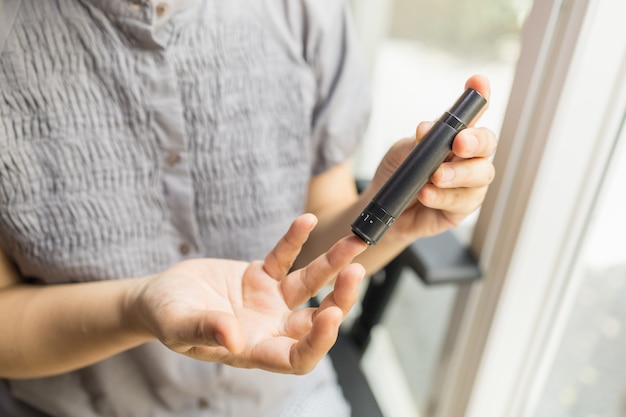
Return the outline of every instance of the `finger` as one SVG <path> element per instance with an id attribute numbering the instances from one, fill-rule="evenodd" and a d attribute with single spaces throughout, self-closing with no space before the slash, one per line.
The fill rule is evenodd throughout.
<path id="1" fill-rule="evenodd" d="M 477 120 L 481 117 L 488 108 L 489 107 L 489 103 L 491 91 L 490 83 L 487 77 L 477 74 L 472 76 L 467 80 L 465 84 L 465 88 L 472 88 L 479 92 L 487 101 L 487 104 L 473 120 L 470 126 L 473 126 Z"/>
<path id="2" fill-rule="evenodd" d="M 420 122 L 417 127 L 416 130 L 416 142 L 419 143 L 424 137 L 432 127 L 434 124 L 434 122 Z M 445 161 L 453 160 L 452 159 L 454 158 L 454 154 L 451 152 L 446 156 Z"/>
<path id="3" fill-rule="evenodd" d="M 303 308 L 295 311 L 289 315 L 285 323 L 283 335 L 295 339 L 299 339 L 311 330 L 314 316 L 318 309 L 316 308 Z"/>
<path id="4" fill-rule="evenodd" d="M 487 100 L 487 104 L 473 120 L 468 126 L 473 126 L 475 123 L 484 113 L 488 109 L 491 92 L 491 86 L 488 78 L 480 74 L 477 74 L 469 77 L 465 84 L 465 88 L 471 88 L 477 91 Z M 416 136 L 418 143 L 425 134 L 432 126 L 433 122 L 421 122 L 416 129 Z"/>
<path id="5" fill-rule="evenodd" d="M 331 247 L 328 251 L 317 258 L 304 268 L 294 271 L 281 281 L 281 288 L 286 304 L 292 309 L 300 305 L 316 294 L 322 287 L 328 283 L 346 266 L 359 254 L 365 250 L 367 246 L 364 242 L 355 236 L 349 236 L 340 240 Z"/>
<path id="6" fill-rule="evenodd" d="M 284 278 L 289 272 L 304 243 L 305 243 L 314 227 L 317 223 L 317 218 L 312 214 L 308 213 L 300 216 L 294 220 L 286 234 L 284 235 L 266 257 L 263 266 L 266 273 L 277 280 Z"/>
<path id="7" fill-rule="evenodd" d="M 314 319 L 311 331 L 298 341 L 292 348 L 290 358 L 292 373 L 301 375 L 310 372 L 328 352 L 336 341 L 343 314 L 341 310 L 337 308 L 327 308 L 319 312 Z"/>
<path id="8" fill-rule="evenodd" d="M 244 337 L 238 322 L 234 317 L 226 313 L 214 311 L 208 311 L 201 310 L 189 316 L 186 320 L 177 323 L 175 331 L 172 335 L 165 335 L 162 341 L 165 344 L 171 349 L 177 352 L 184 353 L 195 350 L 201 347 L 224 347 L 229 351 L 235 353 L 241 351 L 244 347 Z"/>
<path id="9" fill-rule="evenodd" d="M 458 188 L 446 189 L 438 188 L 431 184 L 426 184 L 418 193 L 418 200 L 425 206 L 434 209 L 445 211 L 451 213 L 467 215 L 477 209 L 483 201 L 487 191 L 488 187 L 468 188 Z"/>
<path id="10" fill-rule="evenodd" d="M 332 306 L 339 307 L 342 311 L 345 317 L 353 307 L 358 298 L 360 285 L 365 276 L 365 270 L 361 264 L 351 264 L 342 270 L 338 275 L 333 290 L 324 299 L 320 304 L 319 310 L 323 310 Z"/>
<path id="11" fill-rule="evenodd" d="M 493 155 L 497 146 L 497 141 L 495 133 L 489 129 L 485 128 L 469 128 L 461 131 L 454 139 L 452 149 L 455 155 L 462 158 L 489 157 Z"/>
<path id="12" fill-rule="evenodd" d="M 416 129 L 416 141 L 419 143 L 430 129 L 431 129 L 434 124 L 434 122 L 428 121 L 423 121 L 418 124 L 418 125 Z"/>
<path id="13" fill-rule="evenodd" d="M 284 334 L 295 339 L 298 339 L 311 330 L 312 323 L 314 316 L 324 309 L 332 306 L 339 307 L 342 311 L 345 317 L 349 312 L 356 302 L 358 298 L 360 285 L 365 276 L 365 270 L 361 264 L 350 264 L 338 274 L 333 290 L 324 298 L 319 308 L 308 308 L 296 310 L 288 318 L 285 327 Z"/>
<path id="14" fill-rule="evenodd" d="M 465 84 L 465 88 L 470 88 L 474 89 L 480 93 L 488 102 L 490 98 L 491 90 L 489 79 L 485 76 L 481 74 L 476 74 L 468 78 Z"/>
<path id="15" fill-rule="evenodd" d="M 490 184 L 493 180 L 495 176 L 495 169 L 492 163 L 486 159 L 482 158 L 473 158 L 443 163 L 431 176 L 431 183 L 440 188 L 467 188 L 482 187 Z"/>

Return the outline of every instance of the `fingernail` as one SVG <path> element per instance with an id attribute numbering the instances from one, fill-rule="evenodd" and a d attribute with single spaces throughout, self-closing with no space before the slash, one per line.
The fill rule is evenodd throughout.
<path id="1" fill-rule="evenodd" d="M 478 147 L 478 140 L 476 136 L 472 135 L 468 135 L 466 138 L 466 149 L 468 153 L 474 153 Z"/>
<path id="2" fill-rule="evenodd" d="M 455 170 L 449 167 L 444 166 L 443 168 L 442 166 L 441 177 L 441 181 L 445 183 L 447 183 L 453 180 L 455 176 Z"/>

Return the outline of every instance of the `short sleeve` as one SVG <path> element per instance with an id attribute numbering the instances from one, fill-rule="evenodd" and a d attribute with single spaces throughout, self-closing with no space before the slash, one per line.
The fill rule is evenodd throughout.
<path id="1" fill-rule="evenodd" d="M 305 46 L 305 58 L 314 72 L 317 85 L 317 97 L 312 119 L 312 136 L 314 149 L 312 171 L 314 175 L 323 172 L 338 163 L 343 162 L 353 154 L 363 136 L 368 124 L 371 110 L 371 99 L 369 79 L 366 66 L 356 36 L 352 19 L 348 5 L 342 0 L 310 0 L 306 6 L 308 20 L 307 24 L 308 30 Z"/>

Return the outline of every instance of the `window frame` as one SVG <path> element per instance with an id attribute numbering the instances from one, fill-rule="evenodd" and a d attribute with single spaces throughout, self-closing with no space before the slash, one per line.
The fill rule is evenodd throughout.
<path id="1" fill-rule="evenodd" d="M 484 276 L 482 282 L 459 289 L 427 416 L 435 417 L 464 416 L 469 417 L 505 415 L 511 417 L 532 415 L 565 320 L 574 264 L 626 112 L 626 41 L 626 26 L 618 20 L 626 11 L 620 0 L 536 0 L 522 32 L 522 48 L 494 162 L 498 175 L 481 210 L 474 232 L 472 248 L 479 257 Z"/>

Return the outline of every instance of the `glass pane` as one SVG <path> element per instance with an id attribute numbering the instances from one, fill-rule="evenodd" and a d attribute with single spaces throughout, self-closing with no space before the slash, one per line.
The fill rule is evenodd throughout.
<path id="1" fill-rule="evenodd" d="M 371 179 L 383 155 L 396 140 L 413 135 L 418 121 L 437 119 L 461 93 L 466 78 L 479 72 L 490 78 L 492 90 L 490 108 L 479 123 L 499 133 L 506 107 L 520 47 L 519 42 L 521 26 L 531 5 L 531 0 L 356 0 L 352 2 L 355 12 L 355 20 L 370 59 L 373 94 L 373 114 L 365 140 L 355 161 L 355 173 L 358 179 Z M 412 273 L 406 272 L 395 291 L 382 324 L 373 335 L 372 343 L 364 359 L 364 369 L 386 415 L 401 416 L 423 415 L 426 409 L 457 289 L 454 285 L 426 287 Z M 461 241 L 469 240 L 476 216 L 471 216 L 456 232 Z"/>
<path id="2" fill-rule="evenodd" d="M 603 197 L 599 200 L 573 276 L 581 278 L 571 285 L 577 285 L 575 298 L 558 349 L 536 412 L 536 416 L 566 417 L 623 417 L 626 413 L 626 333 L 626 246 L 623 239 L 626 234 L 626 196 L 623 184 L 626 174 L 626 144 L 620 143 L 621 150 L 614 157 Z"/>
<path id="3" fill-rule="evenodd" d="M 401 278 L 391 301 L 383 323 L 386 328 L 401 367 L 404 371 L 404 378 L 418 409 L 422 411 L 426 409 L 431 391 L 431 384 L 435 373 L 436 367 L 443 344 L 452 305 L 456 292 L 456 286 L 448 285 L 432 287 L 426 287 L 414 273 L 408 271 Z"/>
<path id="4" fill-rule="evenodd" d="M 366 44 L 365 49 L 373 52 L 371 71 L 374 104 L 372 117 L 364 145 L 355 163 L 356 175 L 361 178 L 371 178 L 379 161 L 391 144 L 400 138 L 412 136 L 419 121 L 437 119 L 460 94 L 466 79 L 477 72 L 490 77 L 492 88 L 490 108 L 479 123 L 498 132 L 504 115 L 519 49 L 519 31 L 531 4 L 531 0 L 475 0 L 469 1 L 447 0 L 370 0 L 359 7 L 368 7 L 375 3 L 390 3 L 389 17 L 388 33 L 376 42 L 375 47 Z M 360 32 L 367 32 L 372 23 L 370 19 L 360 24 L 369 26 Z M 354 2 L 358 18 L 359 2 Z M 364 34 L 364 41 L 373 41 Z"/>

